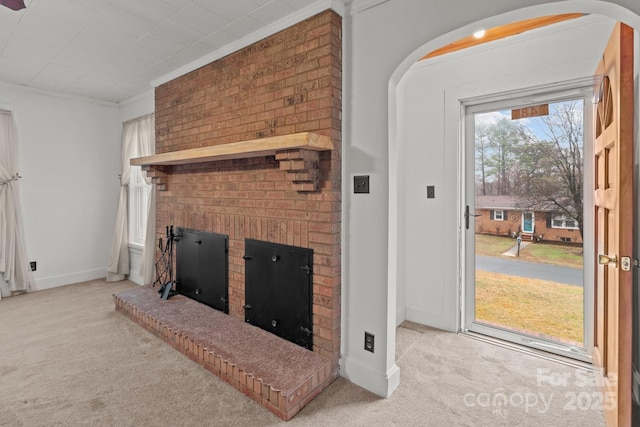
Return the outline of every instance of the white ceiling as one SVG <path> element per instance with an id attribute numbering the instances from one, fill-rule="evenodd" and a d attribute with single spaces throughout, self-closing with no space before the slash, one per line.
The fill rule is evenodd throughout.
<path id="1" fill-rule="evenodd" d="M 51 91 L 115 102 L 121 102 L 149 89 L 153 81 L 188 65 L 227 46 L 253 37 L 266 27 L 309 8 L 316 0 L 25 0 L 27 8 L 17 12 L 0 6 L 0 82 L 26 86 L 40 90 Z"/>

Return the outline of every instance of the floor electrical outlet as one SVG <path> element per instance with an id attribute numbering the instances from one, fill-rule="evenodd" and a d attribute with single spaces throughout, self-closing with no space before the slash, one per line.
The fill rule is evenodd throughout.
<path id="1" fill-rule="evenodd" d="M 366 332 L 365 333 L 365 340 L 364 349 L 371 352 L 372 353 L 374 353 L 374 335 L 370 333 Z"/>

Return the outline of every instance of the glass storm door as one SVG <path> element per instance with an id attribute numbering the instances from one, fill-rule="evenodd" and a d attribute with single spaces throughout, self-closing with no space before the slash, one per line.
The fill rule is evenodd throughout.
<path id="1" fill-rule="evenodd" d="M 591 253 L 593 246 L 593 198 L 583 190 L 592 186 L 593 178 L 591 173 L 584 174 L 585 151 L 591 157 L 591 145 L 585 135 L 584 123 L 593 116 L 585 108 L 586 99 L 591 99 L 591 89 L 585 83 L 581 88 L 547 93 L 537 93 L 482 103 L 465 105 L 465 136 L 466 166 L 464 215 L 465 237 L 465 276 L 463 322 L 463 330 L 588 362 L 591 358 L 593 327 L 593 260 L 583 258 L 583 253 Z M 570 221 L 552 221 L 554 217 L 568 218 Z"/>

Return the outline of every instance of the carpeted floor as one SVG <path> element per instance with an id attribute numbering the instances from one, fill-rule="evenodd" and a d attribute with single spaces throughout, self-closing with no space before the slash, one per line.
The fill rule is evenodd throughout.
<path id="1" fill-rule="evenodd" d="M 111 283 L 92 281 L 0 300 L 0 426 L 264 426 L 275 425 L 308 426 L 574 426 L 587 427 L 604 425 L 592 373 L 460 335 L 438 331 L 407 322 L 397 330 L 397 363 L 401 370 L 401 384 L 389 399 L 382 399 L 341 378 L 324 391 L 287 424 L 274 415 L 114 310 L 112 294 L 135 285 L 130 282 Z"/>

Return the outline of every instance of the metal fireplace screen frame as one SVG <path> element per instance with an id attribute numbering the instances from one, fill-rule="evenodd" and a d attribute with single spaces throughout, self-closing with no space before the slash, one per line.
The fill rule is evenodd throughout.
<path id="1" fill-rule="evenodd" d="M 228 314 L 228 236 L 219 234 L 190 229 L 178 228 L 175 239 L 176 243 L 176 290 L 181 294 Z"/>
<path id="2" fill-rule="evenodd" d="M 251 239 L 245 239 L 245 321 L 310 350 L 314 347 L 312 330 L 313 250 Z"/>

